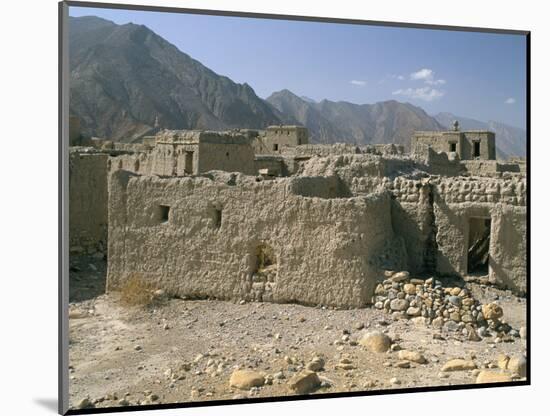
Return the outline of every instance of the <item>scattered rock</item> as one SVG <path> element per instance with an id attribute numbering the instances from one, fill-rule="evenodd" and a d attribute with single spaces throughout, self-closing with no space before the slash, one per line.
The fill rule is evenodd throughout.
<path id="1" fill-rule="evenodd" d="M 123 398 L 118 401 L 118 405 L 121 406 L 125 407 L 130 405 L 130 403 L 127 399 Z"/>
<path id="2" fill-rule="evenodd" d="M 281 372 L 278 372 L 274 374 L 273 375 L 273 379 L 277 380 L 281 380 L 285 378 L 285 377 L 284 373 L 280 371 Z"/>
<path id="3" fill-rule="evenodd" d="M 403 361 L 399 361 L 396 363 L 396 367 L 401 368 L 410 368 L 410 361 L 404 360 Z"/>
<path id="4" fill-rule="evenodd" d="M 472 370 L 477 368 L 477 365 L 472 360 L 458 359 L 452 359 L 444 364 L 441 370 L 443 372 L 457 371 Z"/>
<path id="5" fill-rule="evenodd" d="M 400 360 L 404 360 L 417 363 L 419 364 L 423 364 L 427 363 L 427 361 L 425 357 L 420 353 L 415 351 L 403 350 L 398 352 L 398 356 Z"/>
<path id="6" fill-rule="evenodd" d="M 259 387 L 264 385 L 265 379 L 264 375 L 258 372 L 249 370 L 237 370 L 232 373 L 229 382 L 230 386 L 243 390 L 248 390 L 254 387 Z"/>
<path id="7" fill-rule="evenodd" d="M 527 362 L 526 358 L 522 355 L 518 356 L 515 356 L 509 359 L 508 363 L 507 368 L 512 374 L 516 374 L 520 377 L 526 377 L 527 369 Z"/>
<path id="8" fill-rule="evenodd" d="M 488 304 L 482 305 L 482 313 L 483 317 L 487 320 L 496 320 L 500 319 L 503 315 L 503 311 L 501 307 L 495 303 L 490 303 Z"/>
<path id="9" fill-rule="evenodd" d="M 74 309 L 69 311 L 69 319 L 80 319 L 85 318 L 89 315 L 88 314 L 87 312 L 76 309 Z"/>
<path id="10" fill-rule="evenodd" d="M 510 375 L 504 372 L 496 371 L 482 370 L 477 376 L 476 380 L 476 384 L 492 383 L 501 382 L 509 382 L 513 380 Z"/>
<path id="11" fill-rule="evenodd" d="M 386 352 L 390 348 L 391 344 L 391 339 L 386 335 L 380 332 L 371 332 L 366 334 L 360 339 L 359 344 L 365 347 L 372 352 L 381 353 Z"/>
<path id="12" fill-rule="evenodd" d="M 316 390 L 320 386 L 321 382 L 317 374 L 314 372 L 307 370 L 305 370 L 293 376 L 288 382 L 288 386 L 291 391 L 298 394 L 307 394 Z"/>
<path id="13" fill-rule="evenodd" d="M 77 409 L 88 409 L 95 408 L 95 405 L 88 399 L 90 398 L 85 398 L 81 400 L 76 406 Z"/>
<path id="14" fill-rule="evenodd" d="M 306 369 L 312 371 L 316 372 L 321 370 L 324 368 L 325 362 L 323 358 L 319 357 L 315 357 L 307 364 Z"/>

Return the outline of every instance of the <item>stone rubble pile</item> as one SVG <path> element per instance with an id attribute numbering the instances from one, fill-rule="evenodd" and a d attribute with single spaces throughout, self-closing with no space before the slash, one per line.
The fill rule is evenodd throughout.
<path id="1" fill-rule="evenodd" d="M 396 319 L 410 319 L 419 324 L 431 325 L 435 328 L 440 328 L 450 332 L 462 332 L 469 340 L 478 341 L 482 337 L 491 335 L 491 330 L 499 341 L 511 341 L 513 337 L 519 337 L 519 332 L 513 329 L 506 323 L 502 321 L 503 311 L 501 307 L 495 303 L 482 304 L 472 296 L 471 292 L 467 288 L 455 287 L 443 287 L 442 283 L 434 278 L 423 279 L 411 278 L 408 272 L 385 271 L 384 280 L 377 285 L 373 299 L 374 307 L 390 314 Z"/>

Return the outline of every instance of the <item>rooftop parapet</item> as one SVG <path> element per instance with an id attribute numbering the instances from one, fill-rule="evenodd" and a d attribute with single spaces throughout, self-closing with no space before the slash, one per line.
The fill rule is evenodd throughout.
<path id="1" fill-rule="evenodd" d="M 250 144 L 251 139 L 243 134 L 235 131 L 217 131 L 195 130 L 163 130 L 156 135 L 156 144 L 195 144 L 202 143 L 225 144 Z"/>

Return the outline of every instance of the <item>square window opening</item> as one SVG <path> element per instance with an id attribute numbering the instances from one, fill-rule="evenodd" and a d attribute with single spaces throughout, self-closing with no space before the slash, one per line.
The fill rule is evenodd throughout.
<path id="1" fill-rule="evenodd" d="M 161 205 L 159 206 L 160 214 L 160 219 L 161 223 L 163 223 L 168 222 L 169 218 L 170 211 L 170 207 L 166 205 Z"/>

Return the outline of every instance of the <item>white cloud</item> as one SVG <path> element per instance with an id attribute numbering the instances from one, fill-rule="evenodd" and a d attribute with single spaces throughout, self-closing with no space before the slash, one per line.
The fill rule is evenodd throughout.
<path id="1" fill-rule="evenodd" d="M 415 99 L 426 101 L 432 101 L 441 98 L 445 93 L 442 91 L 434 88 L 428 87 L 424 87 L 420 88 L 412 89 L 414 88 L 400 89 L 397 90 L 392 93 L 394 95 L 400 95 Z"/>
<path id="2" fill-rule="evenodd" d="M 362 80 L 351 80 L 350 83 L 354 85 L 364 87 L 366 85 L 366 81 Z"/>
<path id="3" fill-rule="evenodd" d="M 406 78 L 402 75 L 398 75 L 396 78 L 399 80 L 403 80 Z"/>
<path id="4" fill-rule="evenodd" d="M 442 85 L 446 83 L 446 80 L 442 79 L 435 79 L 435 73 L 432 69 L 424 68 L 410 74 L 410 80 L 419 80 L 429 85 Z"/>
<path id="5" fill-rule="evenodd" d="M 410 79 L 413 80 L 429 80 L 433 79 L 434 72 L 430 69 L 426 68 L 423 68 L 416 72 L 410 74 Z"/>
<path id="6" fill-rule="evenodd" d="M 515 104 L 516 101 L 515 98 L 509 97 L 511 98 L 507 98 L 504 102 L 506 104 Z"/>

